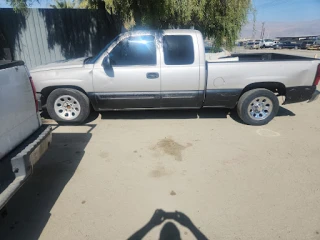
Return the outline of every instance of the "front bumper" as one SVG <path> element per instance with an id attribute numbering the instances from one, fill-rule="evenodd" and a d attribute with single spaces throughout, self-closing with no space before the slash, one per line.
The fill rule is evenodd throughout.
<path id="1" fill-rule="evenodd" d="M 33 165 L 38 161 L 48 148 L 52 140 L 52 131 L 50 126 L 41 126 L 40 128 L 14 150 L 7 155 L 4 159 L 1 159 L 1 168 L 0 191 L 0 209 L 5 205 L 14 194 L 23 184 L 27 178 L 31 174 L 33 169 Z"/>

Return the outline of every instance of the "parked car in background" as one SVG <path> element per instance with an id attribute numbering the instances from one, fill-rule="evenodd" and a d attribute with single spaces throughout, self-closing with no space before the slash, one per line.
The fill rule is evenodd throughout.
<path id="1" fill-rule="evenodd" d="M 303 41 L 300 46 L 301 49 L 307 49 L 314 44 L 315 41 L 313 40 L 305 40 L 307 41 Z"/>
<path id="2" fill-rule="evenodd" d="M 299 49 L 300 47 L 301 46 L 297 43 L 293 42 L 280 42 L 276 44 L 272 47 L 275 49 Z"/>
<path id="3" fill-rule="evenodd" d="M 262 39 L 261 42 L 261 48 L 270 48 L 274 46 L 274 40 L 270 39 Z"/>
<path id="4" fill-rule="evenodd" d="M 315 41 L 311 44 L 308 46 L 307 47 L 308 50 L 320 50 L 320 40 L 317 40 Z"/>
<path id="5" fill-rule="evenodd" d="M 257 39 L 254 43 L 255 47 L 255 49 L 260 49 L 262 46 L 262 41 L 258 40 Z"/>
<path id="6" fill-rule="evenodd" d="M 51 127 L 43 126 L 41 120 L 38 110 L 39 103 L 36 99 L 36 92 L 31 78 L 27 69 L 22 61 L 11 62 L 7 61 L 0 61 L 0 124 L 0 210 L 21 186 L 32 172 L 33 166 L 47 149 L 51 142 Z"/>
<path id="7" fill-rule="evenodd" d="M 259 49 L 260 47 L 260 42 L 258 41 L 254 41 L 256 42 L 248 42 L 245 47 L 247 49 Z"/>
<path id="8" fill-rule="evenodd" d="M 306 49 L 311 50 L 320 50 L 320 44 L 314 44 L 310 46 Z"/>

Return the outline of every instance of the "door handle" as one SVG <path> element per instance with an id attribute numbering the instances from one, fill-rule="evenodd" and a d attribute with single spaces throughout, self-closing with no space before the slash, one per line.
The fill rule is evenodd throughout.
<path id="1" fill-rule="evenodd" d="M 153 72 L 149 73 L 147 73 L 146 76 L 148 79 L 154 79 L 159 78 L 159 73 Z"/>

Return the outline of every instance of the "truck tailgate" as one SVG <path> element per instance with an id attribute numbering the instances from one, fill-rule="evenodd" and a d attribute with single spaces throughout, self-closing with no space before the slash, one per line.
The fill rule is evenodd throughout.
<path id="1" fill-rule="evenodd" d="M 3 157 L 17 146 L 37 129 L 39 128 L 40 124 L 34 101 L 32 89 L 27 71 L 24 65 L 20 65 L 19 61 L 16 65 L 7 67 L 0 65 L 0 124 L 0 159 Z"/>

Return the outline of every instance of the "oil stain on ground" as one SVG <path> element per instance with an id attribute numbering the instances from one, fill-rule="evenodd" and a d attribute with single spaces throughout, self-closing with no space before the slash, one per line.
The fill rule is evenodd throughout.
<path id="1" fill-rule="evenodd" d="M 184 146 L 174 141 L 174 140 L 170 138 L 166 138 L 161 140 L 160 140 L 153 149 L 155 150 L 158 149 L 164 152 L 164 153 L 174 157 L 176 161 L 182 161 L 182 151 L 188 147 L 192 146 L 191 142 L 186 145 L 188 146 Z"/>
<path id="2" fill-rule="evenodd" d="M 162 166 L 159 166 L 157 167 L 153 170 L 151 171 L 150 176 L 156 178 L 158 178 L 169 175 L 172 173 L 168 171 Z"/>

